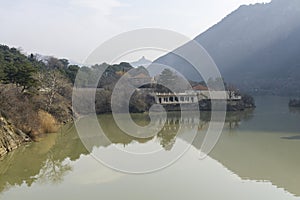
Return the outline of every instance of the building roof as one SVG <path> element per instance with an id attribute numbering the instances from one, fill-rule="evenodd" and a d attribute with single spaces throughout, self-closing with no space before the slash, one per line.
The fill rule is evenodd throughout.
<path id="1" fill-rule="evenodd" d="M 191 88 L 194 90 L 199 90 L 203 91 L 203 90 L 207 91 L 209 89 L 207 87 L 200 84 L 196 85 Z"/>

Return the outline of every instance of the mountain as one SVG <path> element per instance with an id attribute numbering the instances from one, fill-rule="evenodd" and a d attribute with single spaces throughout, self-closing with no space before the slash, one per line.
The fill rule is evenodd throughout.
<path id="1" fill-rule="evenodd" d="M 255 91 L 267 93 L 284 94 L 300 94 L 300 14 L 300 0 L 273 0 L 272 2 L 263 4 L 257 4 L 239 7 L 238 9 L 227 16 L 221 21 L 194 39 L 206 49 L 217 65 L 225 81 L 233 84 L 245 91 Z M 192 69 L 189 63 L 175 55 L 172 52 L 156 60 L 155 62 L 171 66 L 192 80 L 199 80 L 200 78 Z M 187 44 L 178 49 L 186 48 Z"/>
<path id="2" fill-rule="evenodd" d="M 146 68 L 153 62 L 147 59 L 143 56 L 143 57 L 138 60 L 138 61 L 133 62 L 129 63 L 132 64 L 130 65 L 136 68 L 137 67 L 138 67 L 142 66 Z"/>

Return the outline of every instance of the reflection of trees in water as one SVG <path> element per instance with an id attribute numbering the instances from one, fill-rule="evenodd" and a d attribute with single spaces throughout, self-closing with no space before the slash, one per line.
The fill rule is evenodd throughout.
<path id="1" fill-rule="evenodd" d="M 173 147 L 174 143 L 175 145 L 176 139 L 176 132 L 174 135 L 174 132 L 170 132 L 168 133 L 159 133 L 158 136 L 160 139 L 160 143 L 163 148 L 167 151 L 170 151 Z"/>
<path id="2" fill-rule="evenodd" d="M 225 125 L 228 125 L 229 129 L 233 129 L 238 128 L 242 120 L 243 121 L 248 121 L 253 118 L 253 109 L 248 109 L 250 110 L 247 110 L 239 112 L 227 112 L 226 116 Z"/>
<path id="3" fill-rule="evenodd" d="M 1 161 L 0 170 L 0 192 L 1 192 L 14 186 L 20 186 L 25 183 L 29 187 L 36 181 L 56 183 L 62 182 L 66 173 L 72 170 L 66 159 L 70 159 L 72 161 L 77 160 L 81 154 L 86 154 L 88 153 L 82 144 L 75 131 L 73 126 L 70 131 L 62 130 L 65 134 L 55 134 L 49 135 L 44 139 L 39 142 L 33 143 L 27 146 L 23 146 L 4 157 L 5 158 Z"/>
<path id="4" fill-rule="evenodd" d="M 35 181 L 58 183 L 62 181 L 64 176 L 72 169 L 66 160 L 76 161 L 82 154 L 87 155 L 89 153 L 83 145 L 77 134 L 74 126 L 63 128 L 62 132 L 58 134 L 54 134 L 47 136 L 47 138 L 39 142 L 30 144 L 27 148 L 24 146 L 9 154 L 1 161 L 0 168 L 0 192 L 13 186 L 20 186 L 24 183 L 30 187 Z M 168 118 L 163 128 L 157 135 L 158 140 L 163 148 L 168 151 L 172 149 L 179 134 L 197 128 L 198 131 L 205 130 L 210 120 L 210 116 L 209 112 L 201 112 L 200 119 L 191 113 L 182 119 L 180 113 L 168 113 Z M 133 142 L 144 143 L 154 139 L 153 137 L 143 139 L 131 137 L 120 130 L 114 122 L 112 115 L 105 115 L 101 117 L 100 123 L 105 133 L 105 136 L 114 144 L 124 144 L 124 146 Z M 241 112 L 227 113 L 226 122 L 231 128 L 235 128 L 241 120 L 247 120 L 251 118 L 251 112 Z M 136 115 L 137 124 L 146 125 L 149 118 L 147 115 Z M 100 147 L 107 147 L 109 144 L 103 141 L 100 141 L 94 145 Z M 164 123 L 158 114 L 157 123 Z"/>
<path id="5" fill-rule="evenodd" d="M 289 111 L 294 114 L 300 114 L 300 108 L 296 107 L 289 107 Z"/>
<path id="6" fill-rule="evenodd" d="M 241 121 L 247 121 L 251 119 L 252 119 L 253 115 L 253 109 L 248 109 L 248 110 L 232 112 L 227 112 L 226 114 L 225 123 L 225 127 L 227 127 L 230 129 L 234 129 L 238 127 Z M 200 116 L 200 120 L 203 121 L 207 122 L 211 121 L 211 112 L 201 112 Z"/>
<path id="7" fill-rule="evenodd" d="M 165 150 L 171 150 L 176 141 L 176 136 L 184 132 L 188 132 L 196 129 L 200 135 L 200 131 L 207 130 L 210 120 L 211 122 L 211 112 L 200 112 L 200 122 L 199 119 L 199 115 L 196 113 L 191 113 L 182 117 L 179 112 L 168 113 L 168 117 L 164 125 L 163 129 L 159 132 L 157 136 L 160 140 L 160 143 Z M 252 110 L 246 110 L 248 111 L 236 112 L 227 112 L 225 122 L 225 127 L 228 127 L 229 129 L 233 129 L 237 128 L 242 120 L 246 121 L 252 118 Z M 164 123 L 161 118 L 157 117 L 157 123 Z"/>
<path id="8" fill-rule="evenodd" d="M 158 139 L 159 138 L 161 146 L 167 151 L 170 151 L 173 147 L 176 141 L 176 137 L 179 126 L 179 125 L 175 120 L 173 124 L 172 122 L 167 120 L 166 124 L 165 125 L 161 131 L 157 134 Z"/>
<path id="9" fill-rule="evenodd" d="M 57 183 L 61 183 L 63 180 L 63 178 L 67 173 L 68 172 L 72 170 L 72 167 L 68 164 L 54 159 L 53 155 L 50 154 L 48 159 L 45 161 L 44 165 L 41 169 L 39 174 L 35 177 L 39 182 L 44 183 L 51 182 L 57 184 Z"/>
<path id="10" fill-rule="evenodd" d="M 158 131 L 157 137 L 160 142 L 161 146 L 167 151 L 171 150 L 176 141 L 176 138 L 179 134 L 193 130 L 201 131 L 207 129 L 210 119 L 210 112 L 201 112 L 200 119 L 199 121 L 199 113 L 195 113 L 191 112 L 186 113 L 174 112 L 169 112 L 165 121 L 162 114 L 156 113 L 153 119 L 156 125 L 163 125 L 162 129 Z M 104 136 L 103 139 L 97 141 L 93 139 L 91 142 L 94 146 L 99 147 L 108 147 L 111 143 L 116 144 L 121 144 L 125 147 L 133 142 L 137 142 L 141 144 L 149 141 L 154 139 L 154 137 L 144 138 L 136 138 L 129 135 L 123 132 L 115 123 L 112 115 L 101 115 L 99 117 L 100 125 L 104 132 Z M 226 118 L 226 125 L 232 128 L 236 128 L 241 120 L 247 120 L 251 118 L 251 111 L 245 111 L 241 112 L 228 112 Z M 145 126 L 149 124 L 150 117 L 146 114 L 132 114 L 132 118 L 134 122 L 141 126 Z"/>
<path id="11" fill-rule="evenodd" d="M 290 193 L 300 197 L 300 192 L 299 188 L 300 182 L 300 175 L 299 171 L 300 161 L 299 156 L 300 146 L 298 141 L 284 140 L 280 138 L 281 134 L 269 132 L 260 132 L 256 133 L 252 132 L 242 132 L 236 131 L 236 138 L 225 134 L 215 147 L 213 151 L 210 153 L 210 157 L 219 162 L 229 170 L 236 174 L 244 180 L 264 181 L 265 182 L 269 181 L 278 188 L 282 188 Z"/>
<path id="12" fill-rule="evenodd" d="M 192 130 L 202 131 L 207 129 L 208 125 L 211 120 L 211 112 L 201 112 L 199 121 L 199 113 L 195 113 L 191 112 L 182 114 L 182 116 L 180 112 L 169 112 L 166 121 L 163 119 L 163 115 L 157 113 L 153 119 L 157 125 L 163 125 L 163 128 L 158 132 L 157 137 L 159 140 L 161 145 L 165 150 L 170 151 L 173 147 L 176 141 L 176 137 L 180 134 L 184 132 L 188 132 Z M 143 139 L 139 138 L 135 138 L 128 135 L 121 131 L 115 123 L 111 115 L 106 115 L 104 116 L 100 116 L 100 123 L 105 135 L 111 143 L 118 144 L 122 144 L 125 146 L 135 141 L 139 143 L 144 143 L 149 141 L 153 139 L 153 137 Z M 251 119 L 252 115 L 252 111 L 250 109 L 249 111 L 237 112 L 228 112 L 226 116 L 225 126 L 227 126 L 231 129 L 237 128 L 241 120 L 247 120 Z M 150 119 L 148 115 L 142 114 L 135 114 L 131 116 L 136 123 L 142 126 L 148 124 Z M 101 141 L 94 145 L 98 147 L 102 146 L 106 147 L 110 144 L 105 143 L 101 144 Z"/>

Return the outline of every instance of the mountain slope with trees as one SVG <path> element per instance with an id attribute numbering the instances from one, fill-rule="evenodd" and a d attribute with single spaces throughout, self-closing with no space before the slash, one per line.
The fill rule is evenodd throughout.
<path id="1" fill-rule="evenodd" d="M 299 21 L 300 17 L 300 0 L 273 0 L 271 3 L 242 6 L 226 17 L 220 22 L 195 38 L 195 40 L 205 48 L 216 63 L 225 81 L 233 84 L 246 91 L 253 91 L 265 93 L 286 94 L 300 94 L 300 90 L 298 86 L 300 83 L 300 25 Z M 154 62 L 166 64 L 171 66 L 193 80 L 197 80 L 201 77 L 195 75 L 189 63 L 179 58 L 173 54 L 169 53 Z"/>
<path id="2" fill-rule="evenodd" d="M 31 54 L 28 56 L 20 52 L 18 49 L 9 47 L 4 45 L 0 45 L 0 110 L 1 116 L 6 118 L 26 134 L 34 137 L 42 133 L 55 132 L 59 124 L 69 121 L 72 117 L 71 106 L 71 97 L 72 85 L 79 67 L 69 65 L 67 59 L 60 59 L 49 57 L 45 60 L 41 60 L 38 55 Z"/>

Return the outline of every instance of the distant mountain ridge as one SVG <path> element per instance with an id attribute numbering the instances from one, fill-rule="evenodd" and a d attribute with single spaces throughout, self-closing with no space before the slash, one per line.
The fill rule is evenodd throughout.
<path id="1" fill-rule="evenodd" d="M 195 38 L 195 40 L 205 48 L 216 63 L 225 81 L 233 84 L 246 91 L 255 91 L 267 93 L 284 94 L 300 94 L 300 19 L 300 0 L 273 0 L 271 3 L 242 6 L 227 16 L 217 24 Z M 181 59 L 172 53 L 159 58 L 154 62 L 165 64 L 173 67 L 191 80 L 195 80 L 199 79 L 186 61 Z"/>
<path id="2" fill-rule="evenodd" d="M 129 63 L 132 64 L 130 65 L 136 68 L 137 67 L 143 66 L 143 67 L 147 68 L 152 62 L 153 61 L 146 59 L 143 55 L 143 57 L 138 60 L 138 61 L 133 62 Z"/>

